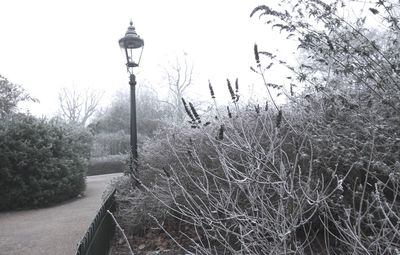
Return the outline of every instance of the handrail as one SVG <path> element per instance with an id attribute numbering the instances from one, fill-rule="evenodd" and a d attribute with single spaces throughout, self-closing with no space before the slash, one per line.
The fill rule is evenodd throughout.
<path id="1" fill-rule="evenodd" d="M 77 250 L 76 255 L 107 255 L 109 251 L 110 245 L 110 241 L 113 235 L 115 224 L 111 217 L 107 212 L 107 210 L 114 211 L 115 209 L 115 200 L 114 196 L 116 191 L 114 188 L 113 190 L 105 200 L 93 220 L 84 236 L 80 242 Z"/>

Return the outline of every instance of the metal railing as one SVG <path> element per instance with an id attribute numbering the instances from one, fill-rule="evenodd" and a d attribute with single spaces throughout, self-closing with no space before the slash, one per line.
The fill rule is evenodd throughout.
<path id="1" fill-rule="evenodd" d="M 106 199 L 97 213 L 86 233 L 80 242 L 77 250 L 76 255 L 106 255 L 109 253 L 110 245 L 111 238 L 113 237 L 115 226 L 115 224 L 110 214 L 108 214 L 106 210 L 115 211 L 115 200 L 114 196 L 116 191 L 115 188 L 110 195 Z"/>

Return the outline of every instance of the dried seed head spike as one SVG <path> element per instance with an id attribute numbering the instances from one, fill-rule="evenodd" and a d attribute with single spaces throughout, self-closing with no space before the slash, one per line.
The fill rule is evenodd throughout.
<path id="1" fill-rule="evenodd" d="M 250 70 L 256 73 L 258 73 L 258 71 L 257 71 L 251 66 L 250 65 Z"/>
<path id="2" fill-rule="evenodd" d="M 235 102 L 238 102 L 240 97 L 239 93 L 238 95 L 239 89 L 238 78 L 236 78 L 235 85 L 235 94 L 236 92 L 235 97 L 236 98 Z"/>
<path id="3" fill-rule="evenodd" d="M 280 128 L 282 120 L 282 111 L 281 108 L 278 112 L 277 118 L 276 121 L 276 127 L 279 128 Z"/>
<path id="4" fill-rule="evenodd" d="M 215 99 L 215 95 L 210 81 L 209 79 L 209 86 L 210 92 L 212 99 Z"/>
<path id="5" fill-rule="evenodd" d="M 258 116 L 260 113 L 260 108 L 259 104 L 258 104 L 254 106 L 255 108 L 255 110 Z"/>
<path id="6" fill-rule="evenodd" d="M 266 101 L 265 104 L 265 109 L 264 107 L 265 111 L 268 111 L 268 101 Z"/>
<path id="7" fill-rule="evenodd" d="M 192 122 L 195 122 L 195 119 L 193 115 L 189 109 L 187 104 L 185 100 L 183 99 L 185 98 L 181 98 L 186 112 L 187 114 L 190 118 Z"/>
<path id="8" fill-rule="evenodd" d="M 217 140 L 223 140 L 224 134 L 224 129 L 225 129 L 223 124 L 221 124 L 218 135 Z"/>
<path id="9" fill-rule="evenodd" d="M 293 98 L 294 94 L 293 88 L 294 86 L 291 82 L 290 87 L 290 94 Z"/>
<path id="10" fill-rule="evenodd" d="M 228 116 L 230 118 L 232 118 L 232 115 L 230 111 L 229 106 L 227 106 Z"/>
<path id="11" fill-rule="evenodd" d="M 200 121 L 200 117 L 197 113 L 194 106 L 190 101 L 189 104 L 189 105 L 192 112 L 196 120 L 198 120 L 200 124 L 201 121 Z"/>
<path id="12" fill-rule="evenodd" d="M 254 44 L 254 53 L 256 62 L 258 67 L 260 66 L 260 64 L 259 53 L 257 44 Z"/>
<path id="13" fill-rule="evenodd" d="M 236 97 L 231 85 L 230 81 L 229 80 L 228 78 L 227 80 L 228 90 L 229 90 L 232 100 L 235 100 Z"/>
<path id="14" fill-rule="evenodd" d="M 236 78 L 235 85 L 235 89 L 236 95 L 239 91 L 239 89 L 238 78 Z"/>

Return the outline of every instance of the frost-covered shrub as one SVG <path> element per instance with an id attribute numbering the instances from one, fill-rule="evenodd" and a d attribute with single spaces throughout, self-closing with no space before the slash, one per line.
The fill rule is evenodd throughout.
<path id="1" fill-rule="evenodd" d="M 39 119 L 29 115 L 15 114 L 0 122 L 0 210 L 46 206 L 55 203 L 74 197 L 81 193 L 85 187 L 85 178 L 90 151 L 92 136 L 86 129 L 68 125 L 57 120 L 51 120 Z"/>
<path id="2" fill-rule="evenodd" d="M 365 249 L 384 251 L 387 243 L 390 249 L 395 249 L 399 237 L 396 222 L 396 213 L 400 209 L 398 201 L 399 185 L 399 163 L 391 160 L 398 152 L 395 141 L 396 133 L 389 133 L 393 126 L 380 127 L 379 133 L 369 132 L 369 128 L 378 124 L 365 121 L 365 117 L 346 111 L 340 111 L 330 120 L 325 119 L 326 110 L 308 112 L 307 108 L 297 107 L 293 110 L 289 104 L 280 111 L 255 109 L 247 111 L 243 106 L 230 113 L 220 112 L 219 119 L 206 126 L 199 125 L 200 128 L 180 127 L 166 128 L 150 142 L 144 145 L 140 155 L 140 166 L 138 175 L 147 193 L 130 188 L 130 192 L 125 193 L 121 202 L 124 206 L 121 216 L 127 218 L 146 217 L 140 228 L 163 227 L 162 222 L 169 218 L 175 218 L 191 226 L 186 239 L 190 244 L 187 252 L 206 254 L 234 254 L 241 250 L 247 254 L 264 254 L 268 251 L 285 251 L 307 254 L 324 250 L 349 252 L 355 248 L 358 253 Z M 159 223 L 149 221 L 149 215 L 155 215 Z M 165 206 L 166 213 L 160 215 L 160 204 Z M 142 208 L 134 213 L 131 208 Z"/>
<path id="3" fill-rule="evenodd" d="M 100 157 L 104 156 L 113 155 L 126 154 L 130 149 L 130 135 L 121 130 L 122 131 L 112 133 L 102 132 L 94 135 L 92 150 L 91 151 L 91 155 L 95 157 Z"/>
<path id="4" fill-rule="evenodd" d="M 250 107 L 252 114 L 237 103 L 238 98 L 228 81 L 228 88 L 234 102 L 233 110 L 215 113 L 216 119 L 209 125 L 193 111 L 193 105 L 188 104 L 186 108 L 193 129 L 167 130 L 142 151 L 138 176 L 142 181 L 142 187 L 166 206 L 170 215 L 192 225 L 192 230 L 185 233 L 192 245 L 186 246 L 186 253 L 195 254 L 398 254 L 400 249 L 400 167 L 400 86 L 398 5 L 390 0 L 365 5 L 368 16 L 343 18 L 342 11 L 347 12 L 345 1 L 326 2 L 317 0 L 296 1 L 286 0 L 277 6 L 261 5 L 254 9 L 252 16 L 257 14 L 289 38 L 294 38 L 303 57 L 299 66 L 292 66 L 274 53 L 254 47 L 256 65 L 251 70 L 260 75 L 265 86 L 270 110 L 264 113 L 258 105 Z M 288 86 L 268 82 L 268 71 L 274 64 L 287 67 L 291 74 Z M 376 36 L 367 24 L 371 16 L 380 21 L 384 31 Z M 270 92 L 275 89 L 288 97 L 288 104 L 279 107 Z M 293 90 L 303 87 L 303 92 Z M 159 228 L 164 226 L 159 219 Z M 213 100 L 215 95 L 210 87 Z"/>

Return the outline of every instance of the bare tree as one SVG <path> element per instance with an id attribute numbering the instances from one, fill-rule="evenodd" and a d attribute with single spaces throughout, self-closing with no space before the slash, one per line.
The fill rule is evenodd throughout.
<path id="1" fill-rule="evenodd" d="M 183 53 L 183 57 L 180 58 L 176 55 L 175 62 L 170 64 L 168 68 L 165 69 L 166 79 L 167 77 L 168 86 L 171 97 L 170 102 L 175 110 L 175 114 L 177 122 L 181 122 L 184 118 L 185 115 L 184 110 L 182 103 L 182 98 L 184 95 L 184 93 L 187 89 L 192 83 L 193 64 L 189 62 L 187 57 L 187 53 Z"/>
<path id="2" fill-rule="evenodd" d="M 61 116 L 65 119 L 73 123 L 80 125 L 85 126 L 87 121 L 95 113 L 98 106 L 103 95 L 103 93 L 97 91 L 92 89 L 87 88 L 82 91 L 80 91 L 75 88 L 64 88 L 59 92 L 58 96 L 60 107 L 61 112 Z"/>

